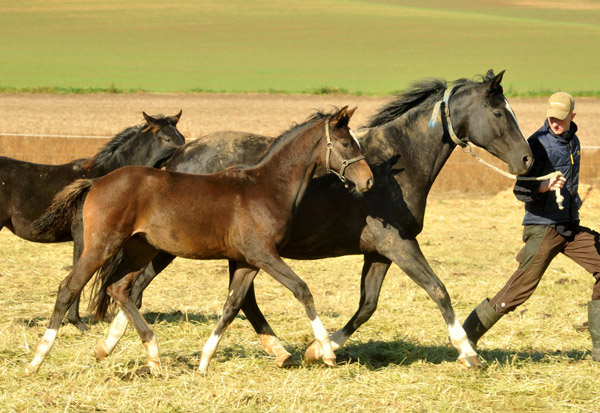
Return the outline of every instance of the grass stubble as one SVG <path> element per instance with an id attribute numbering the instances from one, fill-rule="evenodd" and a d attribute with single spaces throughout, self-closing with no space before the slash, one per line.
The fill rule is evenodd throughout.
<path id="1" fill-rule="evenodd" d="M 148 289 L 142 310 L 158 335 L 163 367 L 160 376 L 150 375 L 145 368 L 145 349 L 131 327 L 112 356 L 98 364 L 91 353 L 96 340 L 106 334 L 107 323 L 90 321 L 91 332 L 84 334 L 64 323 L 52 352 L 36 376 L 25 376 L 24 366 L 45 329 L 60 280 L 68 274 L 72 244 L 37 244 L 21 240 L 5 229 L 0 232 L 0 305 L 3 317 L 0 323 L 0 405 L 4 411 L 201 411 L 321 411 L 329 408 L 350 411 L 597 411 L 600 392 L 596 384 L 600 376 L 600 365 L 591 361 L 589 333 L 576 331 L 573 327 L 587 320 L 587 302 L 591 293 L 592 277 L 562 256 L 555 259 L 532 298 L 514 312 L 504 317 L 480 342 L 479 352 L 487 366 L 481 370 L 467 370 L 456 362 L 457 353 L 448 345 L 446 326 L 436 306 L 421 288 L 393 266 L 383 286 L 377 312 L 337 354 L 339 365 L 334 370 L 318 363 L 288 370 L 276 369 L 272 358 L 261 350 L 259 340 L 243 315 L 238 316 L 222 340 L 206 378 L 195 375 L 202 346 L 214 328 L 227 292 L 226 262 L 177 259 Z M 484 297 L 494 295 L 516 267 L 514 256 L 520 247 L 522 207 L 507 190 L 497 195 L 471 198 L 433 192 L 428 205 L 425 229 L 419 238 L 424 253 L 450 293 L 456 313 L 462 321 Z M 325 260 L 288 262 L 311 287 L 322 320 L 332 331 L 342 327 L 355 311 L 359 300 L 361 257 L 353 256 Z M 312 331 L 301 306 L 288 291 L 261 272 L 256 281 L 258 301 L 275 331 L 299 362 L 312 338 Z M 582 221 L 593 228 L 600 228 L 600 219 L 593 214 L 600 204 L 600 195 L 590 189 L 582 211 Z"/>

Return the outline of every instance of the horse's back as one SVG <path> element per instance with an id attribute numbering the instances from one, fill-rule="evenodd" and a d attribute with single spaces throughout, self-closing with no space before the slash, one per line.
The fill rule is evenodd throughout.
<path id="1" fill-rule="evenodd" d="M 65 229 L 58 233 L 41 236 L 33 236 L 31 223 L 39 218 L 50 205 L 54 196 L 69 183 L 84 176 L 86 172 L 80 160 L 61 165 L 50 165 L 33 163 L 6 157 L 0 157 L 0 227 L 5 226 L 21 238 L 32 241 L 42 242 L 69 241 L 70 237 Z"/>
<path id="2" fill-rule="evenodd" d="M 217 172 L 231 166 L 254 164 L 266 151 L 273 142 L 273 138 L 245 132 L 231 131 L 221 131 L 204 136 L 183 146 L 178 149 L 167 166 L 168 170 L 197 174 L 205 174 Z"/>

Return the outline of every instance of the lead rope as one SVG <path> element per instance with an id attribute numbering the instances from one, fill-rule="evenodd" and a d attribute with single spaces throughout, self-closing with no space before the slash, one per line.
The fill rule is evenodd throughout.
<path id="1" fill-rule="evenodd" d="M 452 140 L 465 151 L 472 155 L 476 159 L 480 162 L 506 177 L 513 179 L 527 181 L 542 181 L 555 178 L 563 175 L 559 170 L 540 177 L 525 177 L 514 175 L 504 171 L 485 161 L 472 151 L 472 149 L 468 142 L 464 142 L 458 138 L 454 131 L 450 115 L 449 104 L 449 98 L 457 87 L 450 89 L 447 88 L 442 99 L 435 104 L 431 118 L 428 124 L 428 128 L 435 128 L 440 111 L 441 104 L 444 104 L 444 115 L 447 119 L 448 131 Z M 560 188 L 558 188 L 553 190 L 555 191 L 557 205 L 560 210 L 564 209 L 562 202 L 563 202 L 564 198 L 561 194 Z M 514 113 L 505 98 L 507 107 L 514 116 Z M 515 122 L 518 124 L 515 115 Z"/>
<path id="2" fill-rule="evenodd" d="M 544 181 L 549 179 L 551 180 L 563 175 L 560 171 L 556 171 L 540 177 L 526 177 L 514 175 L 504 171 L 480 158 L 477 154 L 472 151 L 471 146 L 467 144 L 465 151 L 473 156 L 473 157 L 486 166 L 506 177 L 513 179 L 525 181 Z M 563 202 L 564 198 L 561 194 L 560 188 L 554 189 L 556 197 L 556 201 L 559 209 L 562 210 L 564 209 L 562 202 Z"/>

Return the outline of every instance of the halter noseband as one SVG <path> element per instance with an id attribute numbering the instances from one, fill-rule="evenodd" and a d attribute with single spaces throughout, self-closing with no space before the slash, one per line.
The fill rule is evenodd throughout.
<path id="1" fill-rule="evenodd" d="M 439 101 L 435 104 L 431 119 L 428 124 L 428 128 L 433 128 L 436 126 L 437 120 L 440 111 L 440 107 L 443 103 L 444 107 L 444 115 L 446 119 L 448 132 L 450 137 L 454 143 L 463 148 L 469 144 L 461 140 L 460 140 L 454 131 L 450 114 L 449 105 L 449 99 L 450 97 L 458 87 L 457 85 L 451 89 L 447 88 L 444 94 L 443 99 Z"/>
<path id="2" fill-rule="evenodd" d="M 337 151 L 334 152 L 334 146 L 330 136 L 329 117 L 325 124 L 325 130 L 327 139 L 326 148 L 327 146 L 326 159 L 326 168 L 328 173 L 332 173 L 336 175 L 344 183 L 346 183 L 347 179 L 345 176 L 345 172 L 346 168 L 352 164 L 364 159 L 366 158 L 362 154 L 354 158 L 347 160 L 341 157 Z M 341 160 L 342 166 L 340 172 L 331 169 L 330 164 L 330 158 L 333 151 Z M 348 130 L 357 144 L 360 149 L 360 144 L 356 136 L 352 130 Z"/>

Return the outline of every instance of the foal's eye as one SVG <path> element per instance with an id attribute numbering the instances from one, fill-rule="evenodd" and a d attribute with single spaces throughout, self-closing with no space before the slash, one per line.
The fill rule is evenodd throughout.
<path id="1" fill-rule="evenodd" d="M 350 143 L 346 142 L 342 142 L 342 146 L 345 148 L 349 148 L 351 146 Z"/>
<path id="2" fill-rule="evenodd" d="M 502 112 L 500 111 L 495 111 L 494 114 L 494 116 L 498 118 L 502 117 Z"/>
<path id="3" fill-rule="evenodd" d="M 164 138 L 165 142 L 168 142 L 166 143 L 171 142 L 171 138 L 165 138 L 165 140 Z"/>

